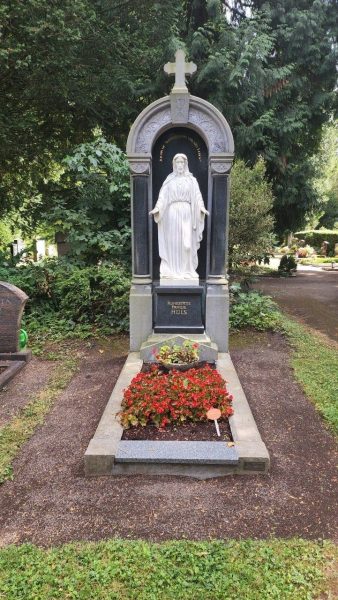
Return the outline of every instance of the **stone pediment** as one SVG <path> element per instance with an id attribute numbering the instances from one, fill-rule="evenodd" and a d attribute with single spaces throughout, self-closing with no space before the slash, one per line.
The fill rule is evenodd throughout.
<path id="1" fill-rule="evenodd" d="M 141 168 L 138 163 L 138 159 L 151 159 L 153 145 L 161 133 L 177 124 L 194 130 L 205 140 L 210 158 L 218 158 L 231 166 L 234 152 L 234 143 L 230 126 L 222 114 L 210 103 L 200 98 L 186 94 L 186 99 L 178 97 L 173 99 L 173 95 L 164 97 L 150 104 L 138 117 L 131 128 L 127 143 L 127 154 L 130 161 L 132 170 L 139 173 Z M 182 104 L 183 100 L 188 102 L 188 111 Z"/>

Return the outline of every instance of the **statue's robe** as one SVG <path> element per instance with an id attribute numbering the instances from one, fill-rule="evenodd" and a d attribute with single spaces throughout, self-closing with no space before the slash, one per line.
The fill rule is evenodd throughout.
<path id="1" fill-rule="evenodd" d="M 156 206 L 159 212 L 154 214 L 155 221 L 158 225 L 159 254 L 161 259 L 160 272 L 160 278 L 181 279 L 195 279 L 199 277 L 196 271 L 198 264 L 198 258 L 197 254 L 202 238 L 205 217 L 203 200 L 197 180 L 189 172 L 181 176 L 171 173 L 163 183 Z"/>

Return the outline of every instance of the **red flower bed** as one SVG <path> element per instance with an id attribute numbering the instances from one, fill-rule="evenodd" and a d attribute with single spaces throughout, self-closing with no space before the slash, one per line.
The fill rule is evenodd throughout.
<path id="1" fill-rule="evenodd" d="M 161 372 L 157 367 L 153 367 L 150 372 L 138 374 L 132 381 L 130 385 L 124 392 L 124 396 L 120 418 L 122 425 L 126 428 L 139 425 L 143 426 L 152 423 L 161 428 L 169 424 L 179 424 L 187 420 L 194 421 L 206 420 L 206 413 L 212 406 L 221 409 L 221 418 L 226 418 L 234 413 L 231 406 L 232 398 L 227 391 L 224 381 L 217 371 L 208 366 L 198 369 L 191 369 L 185 372 L 179 372 L 174 370 L 167 374 Z"/>

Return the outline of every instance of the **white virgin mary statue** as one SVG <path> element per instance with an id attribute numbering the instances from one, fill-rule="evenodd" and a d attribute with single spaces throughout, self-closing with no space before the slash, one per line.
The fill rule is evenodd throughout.
<path id="1" fill-rule="evenodd" d="M 161 188 L 157 202 L 154 208 L 149 214 L 154 215 L 154 219 L 158 226 L 159 255 L 161 259 L 160 272 L 160 278 L 168 280 L 198 280 L 198 275 L 196 271 L 198 264 L 198 258 L 197 254 L 203 234 L 205 215 L 209 214 L 205 207 L 197 180 L 189 171 L 187 157 L 183 154 L 176 154 L 173 159 L 173 171 L 166 179 Z"/>

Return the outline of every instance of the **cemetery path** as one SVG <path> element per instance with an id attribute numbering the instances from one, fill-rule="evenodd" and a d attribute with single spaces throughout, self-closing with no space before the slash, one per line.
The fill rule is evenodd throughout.
<path id="1" fill-rule="evenodd" d="M 324 334 L 334 341 L 338 342 L 338 271 L 324 271 L 320 270 L 304 271 L 299 270 L 296 277 L 286 278 L 276 278 L 268 277 L 260 278 L 258 282 L 254 284 L 255 289 L 259 290 L 271 296 L 280 305 L 282 309 L 288 312 L 299 320 Z"/>
<path id="2" fill-rule="evenodd" d="M 51 361 L 42 361 L 34 357 L 15 377 L 13 381 L 0 390 L 0 427 L 6 424 L 22 408 L 35 397 L 38 392 L 45 387 L 55 367 L 55 363 Z"/>
<path id="3" fill-rule="evenodd" d="M 123 362 L 123 357 L 113 358 L 96 348 L 87 349 L 79 371 L 66 389 L 59 397 L 44 424 L 26 444 L 14 464 L 15 481 L 8 481 L 0 487 L 0 544 L 31 542 L 45 546 L 76 540 L 97 540 L 110 537 L 137 538 L 159 541 L 170 539 L 247 538 L 263 538 L 271 536 L 338 539 L 335 512 L 337 493 L 334 453 L 336 444 L 316 412 L 295 382 L 289 362 L 289 350 L 285 339 L 277 334 L 255 334 L 240 347 L 233 348 L 232 356 L 261 433 L 273 459 L 269 476 L 231 476 L 203 481 L 180 477 L 140 476 L 86 479 L 83 470 L 83 454 L 96 427 Z"/>

